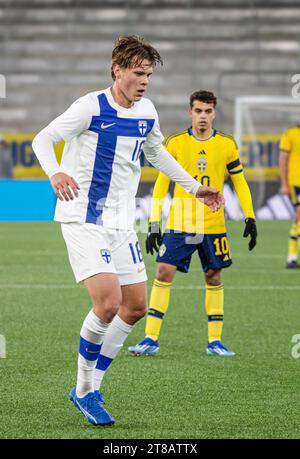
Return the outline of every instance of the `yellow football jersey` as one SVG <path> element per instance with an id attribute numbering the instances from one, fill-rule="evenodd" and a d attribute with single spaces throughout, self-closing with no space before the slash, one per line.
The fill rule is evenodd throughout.
<path id="1" fill-rule="evenodd" d="M 280 149 L 285 151 L 289 153 L 288 170 L 288 184 L 291 186 L 300 186 L 300 126 L 294 126 L 289 129 L 282 135 L 280 145 Z"/>
<path id="2" fill-rule="evenodd" d="M 165 147 L 186 171 L 204 186 L 209 186 L 222 191 L 227 170 L 231 175 L 243 175 L 243 169 L 239 159 L 239 154 L 236 143 L 233 138 L 214 129 L 210 137 L 205 140 L 200 140 L 194 136 L 191 128 L 170 136 L 165 140 Z M 225 226 L 224 209 L 222 208 L 218 211 L 213 213 L 209 207 L 203 204 L 197 199 L 183 189 L 180 185 L 176 184 L 169 216 L 166 225 L 166 229 L 172 229 L 181 232 L 213 234 L 224 233 L 226 230 Z M 170 179 L 160 172 L 154 188 L 150 221 L 160 221 L 160 218 L 163 202 L 168 190 Z M 243 176 L 243 186 L 245 181 L 247 200 L 247 217 L 255 218 L 252 206 L 251 196 L 247 185 Z"/>

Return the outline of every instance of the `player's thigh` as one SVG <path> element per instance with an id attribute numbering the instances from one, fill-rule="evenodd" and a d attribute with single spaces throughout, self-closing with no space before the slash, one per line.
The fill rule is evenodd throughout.
<path id="1" fill-rule="evenodd" d="M 122 301 L 119 312 L 119 316 L 127 323 L 132 325 L 146 314 L 147 310 L 147 283 L 145 282 L 138 283 L 129 285 L 124 285 L 121 287 L 122 293 Z"/>
<path id="2" fill-rule="evenodd" d="M 165 232 L 163 236 L 162 243 L 159 250 L 156 260 L 158 264 L 171 265 L 174 267 L 174 274 L 176 269 L 182 272 L 188 272 L 191 259 L 192 255 L 197 249 L 201 235 L 193 235 L 189 233 L 177 232 L 171 230 Z"/>
<path id="3" fill-rule="evenodd" d="M 199 246 L 198 251 L 204 273 L 209 272 L 209 270 L 218 270 L 229 267 L 232 263 L 231 256 L 228 239 L 226 233 L 220 234 L 205 234 L 203 241 Z"/>
<path id="4" fill-rule="evenodd" d="M 297 207 L 299 207 L 300 205 L 300 187 L 290 185 L 290 199 L 295 209 L 295 220 L 297 216 Z"/>
<path id="5" fill-rule="evenodd" d="M 300 204 L 297 204 L 295 207 L 295 221 L 296 223 L 300 223 Z"/>
<path id="6" fill-rule="evenodd" d="M 93 304 L 93 310 L 98 317 L 107 322 L 110 322 L 118 311 L 122 300 L 122 293 L 117 275 L 113 273 L 99 273 L 88 278 L 83 281 L 84 284 L 87 289 Z"/>
<path id="7" fill-rule="evenodd" d="M 61 225 L 62 232 L 67 248 L 70 262 L 76 281 L 79 283 L 92 276 L 101 273 L 111 273 L 116 274 L 116 270 L 112 256 L 112 251 L 110 245 L 110 241 L 106 230 L 102 227 L 97 225 L 82 223 L 66 223 Z"/>
<path id="8" fill-rule="evenodd" d="M 141 283 L 147 281 L 147 275 L 142 253 L 137 236 L 135 231 L 115 231 L 111 233 L 111 238 L 112 256 L 116 270 L 117 275 L 121 286 L 126 285 L 126 286 Z"/>

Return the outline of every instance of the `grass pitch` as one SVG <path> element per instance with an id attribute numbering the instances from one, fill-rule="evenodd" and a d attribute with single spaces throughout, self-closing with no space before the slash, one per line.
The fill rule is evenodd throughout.
<path id="1" fill-rule="evenodd" d="M 227 224 L 234 265 L 224 271 L 225 301 L 224 343 L 238 354 L 234 357 L 225 359 L 205 356 L 207 324 L 204 308 L 203 275 L 196 255 L 189 274 L 178 273 L 172 290 L 170 307 L 163 328 L 160 343 L 161 355 L 157 357 L 133 357 L 127 355 L 126 348 L 143 338 L 145 319 L 139 323 L 129 337 L 123 349 L 108 371 L 103 386 L 107 409 L 116 419 L 116 425 L 108 428 L 96 428 L 90 425 L 68 400 L 68 392 L 75 385 L 78 335 L 82 322 L 91 306 L 85 288 L 76 286 L 58 224 L 0 224 L 0 284 L 1 306 L 0 334 L 6 337 L 7 357 L 0 360 L 0 438 L 103 438 L 107 439 L 142 438 L 299 438 L 299 370 L 300 360 L 292 357 L 292 336 L 300 333 L 300 271 L 285 270 L 285 262 L 289 222 L 258 222 L 259 236 L 258 245 L 253 252 L 248 252 L 246 240 L 242 238 L 243 222 L 232 222 Z M 150 289 L 155 271 L 154 257 L 145 256 L 148 272 Z"/>

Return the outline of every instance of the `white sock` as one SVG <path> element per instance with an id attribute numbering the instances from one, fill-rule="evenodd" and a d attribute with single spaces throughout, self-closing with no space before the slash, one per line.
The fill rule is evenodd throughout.
<path id="1" fill-rule="evenodd" d="M 295 261 L 297 261 L 298 257 L 295 255 L 288 254 L 287 261 L 289 263 Z"/>
<path id="2" fill-rule="evenodd" d="M 107 331 L 109 324 L 98 318 L 95 313 L 91 310 L 86 317 L 83 323 L 80 333 L 80 338 L 78 362 L 78 369 L 76 389 L 76 393 L 78 397 L 83 397 L 93 390 L 93 372 L 97 361 L 104 336 Z"/>
<path id="3" fill-rule="evenodd" d="M 101 348 L 96 367 L 93 373 L 93 386 L 94 390 L 99 390 L 104 376 L 107 369 L 112 361 L 123 347 L 123 344 L 133 327 L 125 322 L 117 315 L 116 315 L 113 320 L 109 326 L 104 338 Z"/>

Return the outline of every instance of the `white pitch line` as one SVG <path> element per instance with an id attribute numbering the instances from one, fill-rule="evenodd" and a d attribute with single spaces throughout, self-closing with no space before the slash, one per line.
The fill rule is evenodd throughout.
<path id="1" fill-rule="evenodd" d="M 52 285 L 42 284 L 6 284 L 0 284 L 0 289 L 62 289 L 73 289 L 78 287 L 78 284 L 56 284 Z M 300 286 L 275 286 L 271 285 L 267 286 L 226 286 L 225 284 L 224 289 L 227 290 L 300 290 Z M 178 285 L 174 285 L 171 289 L 186 290 L 205 290 L 205 286 L 191 285 L 183 285 L 185 286 Z M 79 286 L 79 287 L 83 288 L 83 286 Z"/>
<path id="2" fill-rule="evenodd" d="M 0 248 L 0 254 L 3 255 L 7 254 L 8 255 L 16 255 L 45 256 L 52 256 L 56 255 L 65 256 L 66 254 L 65 249 L 59 250 L 53 250 L 47 249 L 43 250 L 37 249 L 39 250 L 29 249 L 14 249 L 12 248 L 8 249 L 4 248 Z M 253 256 L 249 255 L 251 261 L 255 261 L 255 259 L 282 259 L 285 261 L 286 256 L 284 252 L 281 256 L 281 254 L 258 254 L 254 253 Z M 235 255 L 233 252 L 233 260 L 238 259 L 246 259 L 248 254 L 244 255 L 239 254 Z M 153 259 L 154 265 L 156 260 Z"/>
<path id="3" fill-rule="evenodd" d="M 300 286 L 240 286 L 242 287 L 236 286 L 226 286 L 226 283 L 224 286 L 224 290 L 300 290 Z M 176 289 L 183 290 L 192 290 L 196 289 L 205 290 L 205 286 L 194 286 L 192 285 L 182 286 L 177 286 L 171 287 Z"/>

